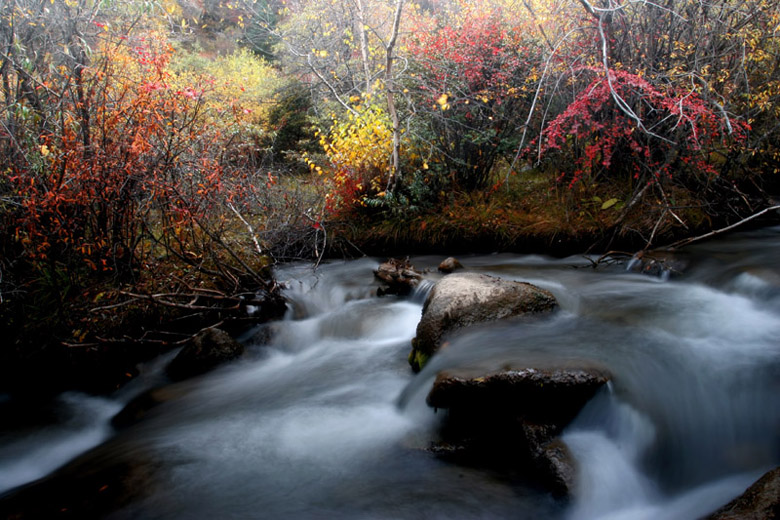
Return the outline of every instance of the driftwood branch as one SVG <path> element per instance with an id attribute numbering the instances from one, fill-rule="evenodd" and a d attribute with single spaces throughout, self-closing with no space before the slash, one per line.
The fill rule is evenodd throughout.
<path id="1" fill-rule="evenodd" d="M 667 250 L 671 250 L 705 239 L 730 231 L 746 223 L 772 211 L 780 210 L 780 205 L 774 205 L 763 210 L 726 227 L 716 230 L 710 232 L 699 236 L 681 240 L 670 245 L 665 248 Z"/>
<path id="2" fill-rule="evenodd" d="M 652 230 L 651 234 L 644 247 L 642 251 L 649 249 L 655 237 L 658 230 L 665 219 L 669 210 L 664 209 L 661 213 L 660 217 L 657 220 Z"/>

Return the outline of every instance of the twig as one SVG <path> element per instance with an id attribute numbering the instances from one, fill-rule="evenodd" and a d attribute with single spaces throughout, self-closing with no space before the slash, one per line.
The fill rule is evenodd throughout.
<path id="1" fill-rule="evenodd" d="M 529 127 L 530 127 L 532 117 L 535 111 L 537 103 L 540 98 L 542 86 L 549 70 L 552 59 L 554 58 L 559 48 L 568 38 L 574 31 L 569 31 L 558 43 L 552 50 L 551 54 L 546 60 L 543 72 L 536 89 L 528 115 L 522 127 L 523 129 L 518 147 L 504 181 L 508 184 L 508 180 L 518 161 L 521 155 Z M 530 6 L 526 3 L 526 7 L 530 10 Z M 540 143 L 541 146 L 541 138 Z"/>
<path id="2" fill-rule="evenodd" d="M 656 222 L 652 230 L 651 234 L 644 247 L 643 251 L 647 250 L 651 245 L 660 226 L 666 217 L 668 210 L 664 209 L 661 214 L 661 215 Z"/>
<path id="3" fill-rule="evenodd" d="M 114 304 L 98 307 L 90 309 L 90 312 L 98 312 L 117 308 L 128 305 L 136 301 L 136 299 L 128 300 Z"/>
<path id="4" fill-rule="evenodd" d="M 183 334 L 161 331 L 151 331 L 152 333 L 162 335 L 178 335 L 187 336 L 182 339 L 174 341 L 170 341 L 159 339 L 147 339 L 148 332 L 139 338 L 133 338 L 129 336 L 125 336 L 121 338 L 107 338 L 98 336 L 95 342 L 83 343 L 78 343 L 62 342 L 62 345 L 71 348 L 92 348 L 107 344 L 113 344 L 130 343 L 146 345 L 178 346 L 183 345 L 190 341 L 196 336 L 210 329 L 217 328 L 224 324 L 225 320 L 221 320 L 218 322 L 203 328 L 191 334 Z"/>
<path id="5" fill-rule="evenodd" d="M 245 219 L 232 203 L 228 203 L 227 205 L 230 210 L 237 216 L 246 227 L 253 241 L 256 250 L 258 254 L 262 256 L 263 253 L 254 230 L 250 223 Z"/>
<path id="6" fill-rule="evenodd" d="M 730 231 L 744 224 L 769 212 L 776 210 L 780 210 L 780 204 L 766 208 L 763 210 L 724 228 L 712 231 L 703 235 L 686 239 L 674 243 L 664 248 L 667 250 L 671 250 L 708 238 Z"/>
<path id="7" fill-rule="evenodd" d="M 161 298 L 168 297 L 194 296 L 192 295 L 169 294 L 145 295 L 121 291 L 120 294 L 133 298 L 141 300 L 148 300 L 152 302 L 163 306 L 181 309 L 209 311 L 220 310 L 236 310 L 240 308 L 241 300 L 237 301 L 234 306 L 222 307 L 218 307 L 198 305 L 191 303 L 185 304 L 168 301 Z M 194 295 L 195 297 L 191 302 L 196 301 L 201 295 Z M 224 297 L 225 300 L 230 300 L 230 297 Z M 216 298 L 212 297 L 212 299 L 224 299 L 222 298 Z"/>
<path id="8" fill-rule="evenodd" d="M 185 280 L 178 276 L 172 274 L 172 278 L 185 286 L 189 290 L 193 292 L 202 293 L 208 296 L 220 298 L 224 298 L 226 295 L 222 292 L 217 290 L 193 286 Z"/>
<path id="9" fill-rule="evenodd" d="M 687 230 L 689 229 L 686 223 L 672 210 L 672 206 L 670 203 L 661 183 L 659 182 L 655 184 L 659 190 L 663 198 L 666 205 L 666 211 L 676 220 Z"/>
<path id="10" fill-rule="evenodd" d="M 323 233 L 323 239 L 322 250 L 318 257 L 317 261 L 315 264 L 314 269 L 318 268 L 322 260 L 326 250 L 327 246 L 327 231 L 321 224 L 321 229 Z M 316 237 L 315 239 L 315 244 L 316 242 Z"/>
<path id="11" fill-rule="evenodd" d="M 635 192 L 628 204 L 626 204 L 612 226 L 614 231 L 606 247 L 610 247 L 615 240 L 621 228 L 622 223 L 627 217 L 631 209 L 642 197 L 646 190 L 650 187 L 651 183 L 645 183 L 643 187 Z"/>
<path id="12" fill-rule="evenodd" d="M 603 262 L 608 258 L 617 256 L 618 255 L 629 257 L 629 258 L 634 256 L 633 254 L 628 252 L 620 251 L 612 250 L 614 251 L 609 251 L 603 254 L 595 261 L 585 255 L 584 259 L 585 258 L 592 263 L 589 267 L 596 268 Z"/>
<path id="13" fill-rule="evenodd" d="M 302 215 L 314 224 L 315 230 L 314 249 L 315 247 L 315 256 L 317 256 L 317 260 L 314 267 L 315 271 L 321 263 L 327 247 L 327 232 L 321 221 L 316 220 L 307 213 L 305 211 Z M 321 229 L 323 233 L 323 240 L 322 251 L 319 251 L 318 242 L 318 236 Z"/>

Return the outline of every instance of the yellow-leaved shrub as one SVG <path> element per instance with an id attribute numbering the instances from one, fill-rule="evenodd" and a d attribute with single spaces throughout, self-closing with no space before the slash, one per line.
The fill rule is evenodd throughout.
<path id="1" fill-rule="evenodd" d="M 389 116 L 382 107 L 367 100 L 367 102 L 354 108 L 354 113 L 349 113 L 346 118 L 333 117 L 331 126 L 327 132 L 320 133 L 320 143 L 327 157 L 329 164 L 327 171 L 310 160 L 308 161 L 312 170 L 327 177 L 326 181 L 330 184 L 327 203 L 329 209 L 343 211 L 364 205 L 366 197 L 373 197 L 382 192 L 388 179 L 392 154 L 392 126 Z"/>

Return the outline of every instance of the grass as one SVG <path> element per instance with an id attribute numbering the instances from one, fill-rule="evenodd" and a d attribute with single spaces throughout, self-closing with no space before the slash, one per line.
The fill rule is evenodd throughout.
<path id="1" fill-rule="evenodd" d="M 509 177 L 507 182 L 495 185 L 493 189 L 480 192 L 453 192 L 443 196 L 433 208 L 415 213 L 395 214 L 391 218 L 380 216 L 351 216 L 349 222 L 343 220 L 337 230 L 346 238 L 368 252 L 385 255 L 396 248 L 418 252 L 446 249 L 450 251 L 492 251 L 496 250 L 557 252 L 564 253 L 570 249 L 583 249 L 609 231 L 616 221 L 623 206 L 615 190 L 601 189 L 597 186 L 569 188 L 557 186 L 552 176 L 533 172 Z M 616 200 L 605 206 L 604 202 Z"/>
<path id="2" fill-rule="evenodd" d="M 361 213 L 347 215 L 329 225 L 340 237 L 357 246 L 363 253 L 378 256 L 396 256 L 417 253 L 448 253 L 508 251 L 522 253 L 540 253 L 561 256 L 586 252 L 601 253 L 616 249 L 632 252 L 651 247 L 658 247 L 709 229 L 729 219 L 720 208 L 724 203 L 710 194 L 672 182 L 643 185 L 630 178 L 583 182 L 570 186 L 557 182 L 557 172 L 529 171 L 507 177 L 496 175 L 494 188 L 472 193 L 457 191 L 446 193 L 431 207 L 413 212 Z"/>

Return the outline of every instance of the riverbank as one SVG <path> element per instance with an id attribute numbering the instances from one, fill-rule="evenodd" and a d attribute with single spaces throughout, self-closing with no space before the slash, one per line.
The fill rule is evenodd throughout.
<path id="1" fill-rule="evenodd" d="M 201 330 L 218 327 L 237 335 L 258 323 L 280 318 L 285 307 L 280 288 L 274 281 L 266 259 L 255 259 L 251 265 L 248 254 L 242 267 L 226 262 L 218 268 L 231 276 L 219 276 L 208 263 L 198 269 L 172 258 L 158 260 L 137 270 L 131 279 L 123 279 L 102 273 L 70 273 L 63 267 L 53 266 L 51 277 L 30 272 L 26 279 L 18 280 L 20 289 L 16 293 L 6 297 L 0 307 L 0 334 L 4 339 L 0 354 L 0 394 L 7 393 L 26 400 L 47 401 L 63 391 L 74 390 L 100 395 L 113 392 L 138 375 L 137 365 L 185 344 Z M 239 276 L 239 267 L 253 275 Z"/>
<path id="2" fill-rule="evenodd" d="M 646 194 L 631 197 L 631 191 L 620 191 L 616 185 L 566 188 L 543 176 L 526 180 L 512 178 L 489 192 L 457 192 L 444 196 L 434 205 L 428 207 L 391 210 L 383 212 L 354 212 L 326 223 L 332 236 L 331 256 L 400 256 L 420 254 L 456 254 L 506 252 L 564 257 L 579 254 L 601 254 L 616 250 L 630 254 L 644 250 L 665 247 L 732 226 L 741 230 L 755 229 L 780 223 L 780 211 L 769 211 L 754 219 L 750 217 L 776 204 L 775 200 L 762 190 L 744 193 L 738 203 L 728 197 L 709 199 L 681 188 L 666 188 L 667 202 Z"/>

